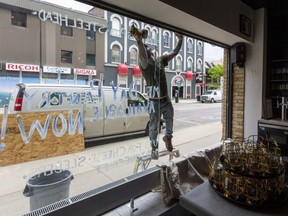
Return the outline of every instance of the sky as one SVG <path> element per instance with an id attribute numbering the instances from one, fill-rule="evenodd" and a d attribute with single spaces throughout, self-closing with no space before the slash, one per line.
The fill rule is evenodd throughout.
<path id="1" fill-rule="evenodd" d="M 88 12 L 89 10 L 93 8 L 93 7 L 86 4 L 81 3 L 73 0 L 41 0 L 43 1 L 58 5 L 69 8 L 73 8 L 72 9 L 84 12 Z"/>
<path id="2" fill-rule="evenodd" d="M 203 60 L 209 62 L 213 61 L 216 61 L 223 60 L 223 57 L 224 51 L 222 47 L 215 46 L 205 42 L 204 45 L 204 54 L 205 54 L 204 56 L 205 60 Z"/>
<path id="3" fill-rule="evenodd" d="M 214 46 L 208 43 L 205 43 L 204 48 L 204 56 L 205 60 L 203 60 L 209 62 L 223 60 L 223 48 L 216 46 Z M 43 1 L 51 3 L 76 10 L 84 12 L 88 12 L 93 7 L 86 4 L 81 3 L 73 0 L 41 0 Z"/>

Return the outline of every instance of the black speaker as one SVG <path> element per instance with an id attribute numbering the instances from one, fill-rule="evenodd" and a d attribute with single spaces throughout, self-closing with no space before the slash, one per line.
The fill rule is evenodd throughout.
<path id="1" fill-rule="evenodd" d="M 235 63 L 240 67 L 244 67 L 245 63 L 245 44 L 243 43 L 237 43 L 233 45 L 231 49 L 231 63 Z"/>

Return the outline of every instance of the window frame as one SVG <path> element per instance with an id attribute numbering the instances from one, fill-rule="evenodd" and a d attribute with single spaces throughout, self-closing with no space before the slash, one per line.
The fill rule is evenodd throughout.
<path id="1" fill-rule="evenodd" d="M 121 20 L 119 18 L 115 17 L 113 17 L 111 21 L 112 22 L 110 35 L 113 36 L 117 37 L 121 37 Z"/>
<path id="2" fill-rule="evenodd" d="M 71 27 L 73 23 L 72 24 L 72 20 L 69 19 L 68 22 L 68 26 L 64 25 L 61 25 L 61 31 L 60 29 L 61 35 L 66 36 L 67 36 L 73 37 L 74 32 L 73 31 L 73 27 Z"/>
<path id="3" fill-rule="evenodd" d="M 73 52 L 68 50 L 61 50 L 61 63 L 72 64 L 73 62 Z M 65 56 L 67 55 L 68 55 L 68 54 L 72 56 L 71 57 L 69 56 Z M 67 60 L 69 61 L 66 61 Z"/>
<path id="4" fill-rule="evenodd" d="M 193 41 L 190 37 L 187 41 L 187 52 L 189 53 L 193 53 Z"/>
<path id="5" fill-rule="evenodd" d="M 86 53 L 86 66 L 96 66 L 96 55 L 94 54 L 90 54 Z M 91 60 L 92 64 L 87 64 L 91 61 L 88 61 L 88 59 L 92 60 L 92 62 Z M 91 58 L 92 59 L 89 58 L 90 56 Z"/>
<path id="6" fill-rule="evenodd" d="M 197 44 L 197 54 L 200 56 L 204 55 L 203 54 L 203 43 L 200 41 L 198 41 Z"/>
<path id="7" fill-rule="evenodd" d="M 182 61 L 180 56 L 177 56 L 176 59 L 176 70 L 180 70 L 181 72 L 182 68 Z M 179 63 L 180 63 L 180 64 L 179 65 Z"/>
<path id="8" fill-rule="evenodd" d="M 88 40 L 95 41 L 96 39 L 96 35 L 94 30 L 86 30 L 86 39 Z"/>
<path id="9" fill-rule="evenodd" d="M 15 11 L 11 10 L 11 25 L 20 27 L 27 28 L 27 14 L 19 11 Z"/>
<path id="10" fill-rule="evenodd" d="M 192 72 L 193 66 L 193 59 L 192 58 L 188 58 L 187 61 L 187 70 L 191 70 Z M 190 68 L 190 64 L 191 62 L 191 66 Z"/>
<path id="11" fill-rule="evenodd" d="M 133 47 L 131 48 L 129 54 L 130 52 L 130 57 L 129 55 L 130 59 L 130 65 L 137 65 L 138 63 L 138 52 L 136 48 Z"/>
<path id="12" fill-rule="evenodd" d="M 115 44 L 112 46 L 111 53 L 111 62 L 114 63 L 121 63 L 121 47 L 119 45 Z M 114 50 L 114 47 L 118 47 L 119 49 L 119 53 L 118 50 Z M 116 51 L 120 54 L 119 55 L 115 55 Z M 118 56 L 118 60 L 117 58 Z"/>
<path id="13" fill-rule="evenodd" d="M 170 40 L 170 36 L 168 32 L 164 32 L 163 41 L 163 46 L 169 48 L 170 46 L 170 42 L 171 44 Z"/>

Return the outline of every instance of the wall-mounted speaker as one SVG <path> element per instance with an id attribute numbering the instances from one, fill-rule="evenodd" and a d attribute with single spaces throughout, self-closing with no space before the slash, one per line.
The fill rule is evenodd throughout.
<path id="1" fill-rule="evenodd" d="M 240 67 L 244 67 L 245 63 L 245 43 L 237 43 L 233 45 L 231 49 L 231 63 L 235 63 Z"/>

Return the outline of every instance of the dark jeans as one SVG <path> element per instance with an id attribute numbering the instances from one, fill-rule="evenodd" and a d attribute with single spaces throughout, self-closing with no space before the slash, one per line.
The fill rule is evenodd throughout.
<path id="1" fill-rule="evenodd" d="M 149 113 L 150 117 L 149 130 L 149 136 L 151 144 L 151 145 L 158 146 L 158 142 L 157 139 L 159 131 L 161 116 L 162 116 L 162 114 L 166 124 L 165 135 L 169 137 L 172 137 L 173 131 L 173 126 L 174 110 L 173 106 L 169 97 L 164 98 L 166 99 L 157 100 L 153 99 L 149 99 L 151 100 L 154 106 L 155 112 L 153 112 Z"/>

